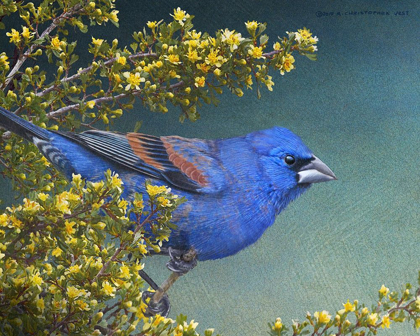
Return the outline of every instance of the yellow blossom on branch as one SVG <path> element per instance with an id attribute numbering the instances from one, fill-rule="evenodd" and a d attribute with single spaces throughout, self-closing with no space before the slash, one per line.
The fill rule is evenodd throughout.
<path id="1" fill-rule="evenodd" d="M 255 31 L 258 27 L 259 23 L 255 21 L 247 21 L 245 24 L 246 28 L 251 31 Z"/>
<path id="2" fill-rule="evenodd" d="M 195 80 L 195 86 L 198 87 L 204 87 L 206 83 L 205 79 L 206 78 L 202 76 L 200 77 L 196 77 Z"/>
<path id="3" fill-rule="evenodd" d="M 10 33 L 6 33 L 6 35 L 10 37 L 10 42 L 13 43 L 17 44 L 21 41 L 21 37 L 19 32 L 15 29 L 12 29 Z"/>
<path id="4" fill-rule="evenodd" d="M 105 295 L 113 297 L 115 294 L 116 288 L 111 285 L 108 281 L 104 281 L 102 285 L 102 291 L 103 291 Z"/>
<path id="5" fill-rule="evenodd" d="M 104 41 L 103 39 L 97 39 L 93 37 L 92 38 L 92 42 L 94 46 L 99 47 L 101 46 Z"/>
<path id="6" fill-rule="evenodd" d="M 171 15 L 174 19 L 174 20 L 178 21 L 179 24 L 183 26 L 185 21 L 189 16 L 186 12 L 179 7 L 176 9 L 174 9 L 174 14 L 172 15 L 171 13 Z"/>
<path id="7" fill-rule="evenodd" d="M 262 47 L 259 47 L 251 46 L 251 48 L 248 52 L 249 55 L 251 55 L 251 57 L 259 59 L 260 58 L 264 58 L 263 53 Z"/>
<path id="8" fill-rule="evenodd" d="M 147 185 L 146 188 L 147 193 L 152 197 L 156 196 L 158 194 L 169 192 L 168 188 L 164 186 L 159 186 Z"/>
<path id="9" fill-rule="evenodd" d="M 317 319 L 318 323 L 322 324 L 326 324 L 331 321 L 331 316 L 328 312 L 328 311 L 323 310 L 325 311 L 320 312 L 316 312 L 314 313 L 314 317 Z"/>
<path id="10" fill-rule="evenodd" d="M 346 300 L 348 301 L 344 304 L 343 305 L 346 313 L 347 312 L 351 312 L 355 311 L 355 305 L 349 302 L 349 300 Z"/>
<path id="11" fill-rule="evenodd" d="M 149 21 L 148 20 L 147 25 L 150 29 L 154 29 L 157 25 L 157 21 Z"/>
<path id="12" fill-rule="evenodd" d="M 390 328 L 391 321 L 389 315 L 387 314 L 382 317 L 381 323 L 381 327 L 384 328 Z"/>
<path id="13" fill-rule="evenodd" d="M 382 285 L 379 291 L 379 294 L 383 296 L 386 296 L 389 292 L 389 288 L 385 287 L 385 285 Z"/>

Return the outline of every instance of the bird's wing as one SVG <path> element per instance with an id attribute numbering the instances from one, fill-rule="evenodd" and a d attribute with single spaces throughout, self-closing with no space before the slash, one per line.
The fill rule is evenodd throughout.
<path id="1" fill-rule="evenodd" d="M 214 143 L 210 141 L 184 138 L 176 136 L 169 136 L 159 137 L 138 133 L 132 133 L 124 134 L 100 131 L 87 131 L 77 134 L 68 133 L 62 134 L 79 142 L 92 151 L 106 158 L 111 161 L 148 176 L 167 182 L 173 186 L 187 191 L 212 193 L 221 191 L 224 187 L 226 179 L 223 167 L 213 153 L 215 153 Z"/>

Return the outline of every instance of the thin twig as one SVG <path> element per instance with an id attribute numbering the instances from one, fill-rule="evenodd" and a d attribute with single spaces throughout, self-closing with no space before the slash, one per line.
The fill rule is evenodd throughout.
<path id="1" fill-rule="evenodd" d="M 82 7 L 80 4 L 77 4 L 68 11 L 62 14 L 58 17 L 54 19 L 50 26 L 43 31 L 39 38 L 41 39 L 49 35 L 62 21 L 66 20 L 78 12 Z M 21 67 L 26 60 L 34 50 L 37 46 L 36 44 L 32 44 L 27 50 L 24 54 L 20 56 L 12 70 L 10 72 L 2 86 L 0 88 L 2 90 L 7 87 Z"/>
<path id="2" fill-rule="evenodd" d="M 93 69 L 93 66 L 90 66 L 80 70 L 75 74 L 69 77 L 66 77 L 60 80 L 61 83 L 63 83 L 78 79 L 81 75 L 90 71 Z M 149 53 L 139 53 L 128 56 L 130 60 L 132 59 L 146 57 L 157 57 L 156 53 L 147 52 Z M 54 85 L 36 94 L 36 96 L 42 97 L 58 88 Z M 104 65 L 108 65 L 113 63 L 118 59 L 115 57 L 104 62 Z"/>

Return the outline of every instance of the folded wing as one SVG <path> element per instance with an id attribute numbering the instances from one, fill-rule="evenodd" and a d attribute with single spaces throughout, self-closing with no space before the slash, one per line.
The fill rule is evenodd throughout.
<path id="1" fill-rule="evenodd" d="M 221 191 L 225 185 L 225 171 L 217 158 L 216 142 L 196 139 L 190 139 L 174 136 L 159 137 L 138 133 L 122 134 L 95 130 L 77 134 L 69 133 L 60 133 L 78 142 L 95 153 L 105 157 L 109 160 L 132 170 L 150 177 L 164 181 L 175 187 L 192 192 L 201 192 L 212 193 Z"/>

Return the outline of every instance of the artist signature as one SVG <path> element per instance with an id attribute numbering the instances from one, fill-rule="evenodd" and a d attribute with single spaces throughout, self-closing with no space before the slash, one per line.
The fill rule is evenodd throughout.
<path id="1" fill-rule="evenodd" d="M 316 14 L 317 17 L 329 17 L 334 16 L 338 17 L 351 16 L 366 16 L 364 15 L 371 16 L 392 16 L 390 15 L 397 16 L 407 16 L 409 15 L 409 11 L 372 11 L 366 10 L 364 11 L 328 11 L 330 12 L 324 11 L 317 11 Z"/>

